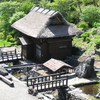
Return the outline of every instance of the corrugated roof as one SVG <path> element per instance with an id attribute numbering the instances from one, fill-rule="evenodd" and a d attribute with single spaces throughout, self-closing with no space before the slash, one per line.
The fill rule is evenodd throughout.
<path id="1" fill-rule="evenodd" d="M 17 21 L 13 24 L 12 23 L 12 27 L 13 27 L 23 33 L 29 36 L 36 38 L 45 38 L 60 37 L 73 35 L 80 34 L 83 32 L 76 27 L 72 25 L 62 17 L 62 16 L 58 11 L 54 11 L 52 10 L 39 7 L 33 7 L 29 13 L 24 17 Z M 54 17 L 59 17 L 60 15 L 61 20 L 63 23 L 63 25 L 49 25 L 51 24 Z"/>
<path id="2" fill-rule="evenodd" d="M 43 64 L 43 65 L 54 72 L 63 67 L 64 66 L 68 67 L 66 68 L 70 67 L 68 68 L 73 68 L 71 65 L 67 64 L 60 60 L 58 60 L 51 58 L 51 59 L 47 61 L 44 63 Z"/>

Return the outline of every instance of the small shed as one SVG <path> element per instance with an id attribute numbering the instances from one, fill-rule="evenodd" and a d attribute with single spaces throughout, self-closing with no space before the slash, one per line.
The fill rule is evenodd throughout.
<path id="1" fill-rule="evenodd" d="M 44 66 L 50 70 L 50 71 L 55 73 L 56 72 L 65 72 L 69 73 L 69 69 L 73 69 L 74 68 L 70 65 L 60 60 L 55 59 L 51 58 L 51 59 L 43 63 Z"/>
<path id="2" fill-rule="evenodd" d="M 82 32 L 82 31 L 75 26 L 71 25 L 68 21 L 65 20 L 60 12 L 52 10 L 39 7 L 36 6 L 31 9 L 31 10 L 26 16 L 20 19 L 14 23 L 13 22 L 12 27 L 18 30 L 22 33 L 22 37 L 20 38 L 19 39 L 22 44 L 22 55 L 27 59 L 34 59 L 39 62 L 44 62 L 51 58 L 60 59 L 65 59 L 67 55 L 68 56 L 71 56 L 72 52 L 72 36 L 83 33 Z"/>

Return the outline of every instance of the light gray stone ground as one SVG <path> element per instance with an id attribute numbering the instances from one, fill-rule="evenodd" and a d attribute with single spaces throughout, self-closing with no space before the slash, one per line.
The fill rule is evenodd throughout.
<path id="1" fill-rule="evenodd" d="M 0 79 L 0 100 L 38 100 L 40 99 L 36 99 L 38 98 L 29 94 L 28 93 L 28 87 L 23 83 L 19 81 L 19 80 L 12 76 L 13 81 L 14 83 L 14 87 L 11 87 L 2 81 Z"/>

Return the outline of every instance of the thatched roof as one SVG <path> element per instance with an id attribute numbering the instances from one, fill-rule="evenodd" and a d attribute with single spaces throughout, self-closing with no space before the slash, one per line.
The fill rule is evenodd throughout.
<path id="1" fill-rule="evenodd" d="M 72 68 L 70 69 L 74 68 L 70 65 L 63 62 L 63 61 L 51 58 L 51 59 L 47 61 L 44 63 L 43 64 L 43 65 L 54 72 L 65 66 L 67 68 Z"/>
<path id="2" fill-rule="evenodd" d="M 36 38 L 47 38 L 60 37 L 69 36 L 73 35 L 80 34 L 83 32 L 77 28 L 78 27 L 72 25 L 67 21 L 65 20 L 61 14 L 57 11 L 55 11 L 51 10 L 38 7 L 33 7 L 29 13 L 24 17 L 20 19 L 13 24 L 12 23 L 12 27 L 13 27 L 23 33 L 29 36 Z"/>
<path id="3" fill-rule="evenodd" d="M 30 40 L 24 37 L 19 37 L 18 39 L 21 41 L 22 45 L 28 45 L 33 43 L 30 41 L 28 41 Z"/>

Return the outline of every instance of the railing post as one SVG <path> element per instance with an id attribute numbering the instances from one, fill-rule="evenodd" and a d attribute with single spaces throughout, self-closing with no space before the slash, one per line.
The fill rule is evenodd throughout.
<path id="1" fill-rule="evenodd" d="M 26 78 L 27 82 L 27 86 L 29 86 L 28 83 L 28 66 L 27 68 L 27 80 Z"/>

